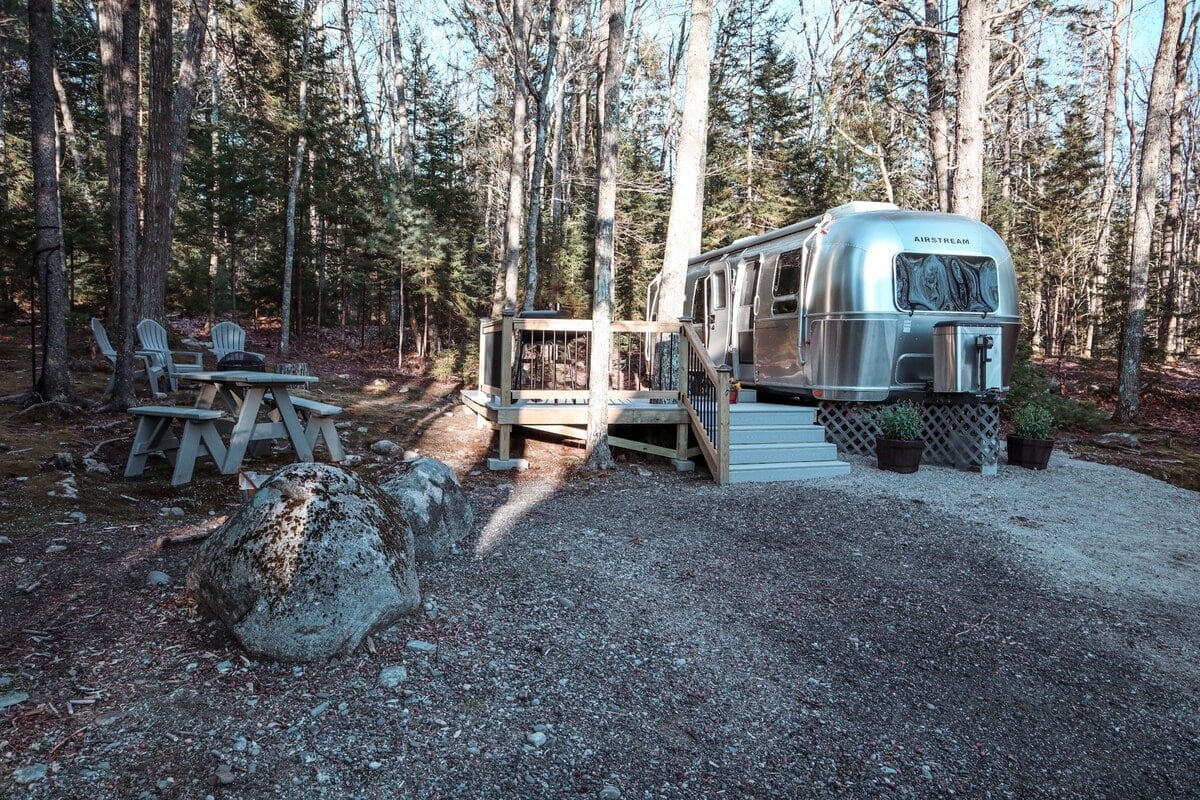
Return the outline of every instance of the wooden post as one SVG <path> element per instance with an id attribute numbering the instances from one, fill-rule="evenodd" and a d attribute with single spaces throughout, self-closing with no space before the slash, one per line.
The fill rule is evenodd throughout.
<path id="1" fill-rule="evenodd" d="M 514 344 L 514 323 L 515 311 L 512 307 L 504 309 L 502 316 L 501 345 L 501 368 L 500 407 L 505 409 L 512 404 L 512 396 Z M 511 446 L 512 424 L 502 424 L 499 429 L 499 460 L 508 461 L 511 457 Z"/>
<path id="2" fill-rule="evenodd" d="M 729 390 L 732 367 L 727 364 L 723 364 L 717 368 L 718 384 L 716 388 L 718 404 L 718 422 L 716 447 L 719 464 L 719 474 L 717 478 L 718 485 L 723 486 L 729 484 L 729 461 L 730 415 Z"/>
<path id="3" fill-rule="evenodd" d="M 487 366 L 492 356 L 488 351 L 486 338 L 485 327 L 489 320 L 486 318 L 480 318 L 479 323 L 479 351 L 478 380 L 477 387 L 482 391 L 487 384 L 486 380 L 487 374 Z"/>
<path id="4" fill-rule="evenodd" d="M 690 347 L 689 340 L 684 329 L 686 325 L 692 323 L 692 317 L 680 317 L 680 328 L 678 334 L 678 390 L 681 404 L 687 395 L 688 389 L 688 367 L 690 356 Z"/>

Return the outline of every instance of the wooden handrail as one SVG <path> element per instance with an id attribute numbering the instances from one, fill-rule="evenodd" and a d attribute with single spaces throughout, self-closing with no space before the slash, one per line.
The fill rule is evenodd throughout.
<path id="1" fill-rule="evenodd" d="M 729 382 L 732 369 L 726 365 L 718 365 L 713 362 L 690 319 L 684 317 L 680 322 L 681 338 L 679 388 L 680 402 L 686 409 L 702 453 L 718 486 L 729 483 L 729 456 L 728 447 L 730 423 L 729 396 Z M 698 411 L 691 401 L 689 390 L 689 350 L 695 350 L 708 381 L 715 387 L 717 406 L 716 435 L 712 438 Z"/>

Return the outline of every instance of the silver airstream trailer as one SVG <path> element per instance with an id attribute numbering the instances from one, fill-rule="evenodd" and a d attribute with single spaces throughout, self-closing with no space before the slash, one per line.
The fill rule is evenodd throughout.
<path id="1" fill-rule="evenodd" d="M 889 203 L 854 202 L 775 231 L 744 239 L 690 259 L 686 284 L 685 313 L 691 316 L 714 362 L 731 364 L 737 378 L 760 389 L 819 400 L 873 402 L 930 393 L 1001 397 L 1008 386 L 1017 343 L 1019 311 L 1013 262 L 1006 246 L 991 228 L 973 219 L 948 214 L 903 210 Z M 656 319 L 660 275 L 648 287 L 647 318 Z"/>

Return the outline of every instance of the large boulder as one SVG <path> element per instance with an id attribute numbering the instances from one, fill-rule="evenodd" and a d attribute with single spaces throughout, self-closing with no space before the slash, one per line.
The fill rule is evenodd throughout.
<path id="1" fill-rule="evenodd" d="M 414 535 L 415 552 L 418 562 L 436 561 L 449 554 L 456 542 L 470 533 L 473 523 L 473 512 L 465 494 L 453 470 L 446 464 L 434 458 L 422 457 L 398 466 L 397 470 L 382 486 L 383 490 L 397 500 Z"/>
<path id="2" fill-rule="evenodd" d="M 411 531 L 397 502 L 388 494 L 337 466 L 302 462 L 278 470 L 201 548 L 190 571 L 189 585 L 201 603 L 226 624 L 237 639 L 250 652 L 282 661 L 314 661 L 353 651 L 367 635 L 417 608 L 420 600 Z"/>

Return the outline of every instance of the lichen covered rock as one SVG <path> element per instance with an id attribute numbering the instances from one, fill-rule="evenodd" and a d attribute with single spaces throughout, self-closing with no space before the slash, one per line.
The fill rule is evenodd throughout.
<path id="1" fill-rule="evenodd" d="M 473 523 L 473 512 L 460 483 L 450 467 L 437 459 L 424 457 L 399 465 L 393 476 L 382 485 L 383 490 L 398 501 L 414 536 L 416 559 L 420 562 L 434 561 L 449 555 L 455 543 L 470 533 Z"/>
<path id="2" fill-rule="evenodd" d="M 205 541 L 193 564 L 188 584 L 202 605 L 223 621 L 245 649 L 253 653 L 283 661 L 314 661 L 353 651 L 365 636 L 417 608 L 420 601 L 414 556 L 413 535 L 398 504 L 390 495 L 337 466 L 302 462 L 278 470 L 221 528 Z"/>

